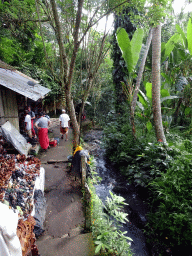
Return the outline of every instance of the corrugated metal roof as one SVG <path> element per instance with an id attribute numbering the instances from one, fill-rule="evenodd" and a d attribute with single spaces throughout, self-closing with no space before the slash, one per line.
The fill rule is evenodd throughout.
<path id="1" fill-rule="evenodd" d="M 10 70 L 2 68 L 0 68 L 0 85 L 4 86 L 9 89 L 14 91 L 35 101 L 36 101 L 41 98 L 43 98 L 46 94 L 50 92 L 51 90 L 47 88 L 40 85 L 38 84 L 40 83 L 18 71 L 14 70 Z"/>

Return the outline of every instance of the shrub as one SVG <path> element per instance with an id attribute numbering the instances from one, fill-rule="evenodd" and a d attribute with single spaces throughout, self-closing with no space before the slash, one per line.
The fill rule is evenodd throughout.
<path id="1" fill-rule="evenodd" d="M 88 131 L 92 129 L 93 125 L 91 121 L 85 121 L 81 123 L 81 128 L 83 133 L 84 132 Z"/>
<path id="2" fill-rule="evenodd" d="M 152 226 L 154 232 L 159 234 L 160 239 L 165 241 L 173 246 L 178 245 L 182 245 L 184 246 L 192 244 L 192 199 L 190 190 L 192 186 L 192 171 L 191 173 L 192 166 L 191 159 L 182 155 L 171 162 L 171 165 L 167 172 L 156 178 L 149 184 L 153 192 L 153 205 L 156 201 L 158 204 L 158 208 L 153 210 L 148 216 L 150 221 L 148 225 Z"/>
<path id="3" fill-rule="evenodd" d="M 128 241 L 133 241 L 129 238 L 124 235 L 128 232 L 123 232 L 120 230 L 121 224 L 119 223 L 124 223 L 129 220 L 127 220 L 127 214 L 122 211 L 122 207 L 126 204 L 124 198 L 120 196 L 115 195 L 110 191 L 111 198 L 107 197 L 105 206 L 96 194 L 94 184 L 98 180 L 98 176 L 96 174 L 93 170 L 94 164 L 91 166 L 92 178 L 88 178 L 88 184 L 91 194 L 91 200 L 90 205 L 91 211 L 92 225 L 92 229 L 93 239 L 96 246 L 95 251 L 95 255 L 109 255 L 113 256 L 118 255 L 130 256 L 132 255 Z"/>
<path id="4" fill-rule="evenodd" d="M 165 245 L 165 248 L 181 246 L 185 247 L 192 246 L 192 198 L 190 193 L 192 185 L 192 143 L 190 134 L 186 137 L 184 131 L 178 130 L 178 134 L 171 132 L 167 134 L 168 147 L 162 143 L 152 142 L 156 139 L 151 132 L 143 136 L 138 136 L 138 139 L 133 139 L 131 129 L 128 121 L 120 117 L 113 115 L 117 119 L 112 119 L 109 125 L 105 129 L 105 137 L 104 139 L 108 156 L 114 162 L 118 164 L 118 167 L 127 178 L 129 182 L 133 182 L 137 185 L 147 187 L 150 193 L 149 203 L 151 207 L 151 211 L 148 215 L 149 222 L 146 227 L 146 231 L 153 240 L 153 242 Z M 139 128 L 137 134 L 143 134 Z M 155 255 L 160 255 L 158 251 Z M 151 136 L 149 141 L 149 136 Z"/>

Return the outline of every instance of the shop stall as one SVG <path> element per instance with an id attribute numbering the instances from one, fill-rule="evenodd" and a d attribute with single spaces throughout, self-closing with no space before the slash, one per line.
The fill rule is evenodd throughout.
<path id="1" fill-rule="evenodd" d="M 35 256 L 39 255 L 35 242 L 36 240 L 35 229 L 39 236 L 43 231 L 43 224 L 42 226 L 43 219 L 41 215 L 41 222 L 38 218 L 39 210 L 37 215 L 36 212 L 36 201 L 38 201 L 38 195 L 42 196 L 41 208 L 46 208 L 45 200 L 43 195 L 44 187 L 44 168 L 41 167 L 41 163 L 39 159 L 33 156 L 29 156 L 18 154 L 7 154 L 7 153 L 4 147 L 4 140 L 2 136 L 0 136 L 0 255 L 9 256 L 26 256 L 30 255 Z M 40 231 L 37 229 L 40 228 Z"/>

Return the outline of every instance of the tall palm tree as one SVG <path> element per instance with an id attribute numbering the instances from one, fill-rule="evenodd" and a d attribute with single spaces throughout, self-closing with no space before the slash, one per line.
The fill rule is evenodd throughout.
<path id="1" fill-rule="evenodd" d="M 162 122 L 161 108 L 160 95 L 161 82 L 160 79 L 160 73 L 161 53 L 161 26 L 160 24 L 153 28 L 152 35 L 152 99 L 153 113 L 154 123 L 156 134 L 157 141 L 160 141 L 166 143 L 166 139 L 164 133 Z"/>

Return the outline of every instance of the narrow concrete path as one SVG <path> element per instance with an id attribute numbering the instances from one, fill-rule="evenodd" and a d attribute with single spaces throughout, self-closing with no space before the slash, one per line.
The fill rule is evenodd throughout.
<path id="1" fill-rule="evenodd" d="M 68 141 L 60 140 L 59 145 L 50 149 L 46 152 L 41 154 L 40 157 L 42 165 L 45 169 L 45 195 L 47 203 L 46 217 L 44 225 L 45 231 L 43 235 L 37 240 L 37 245 L 41 256 L 94 256 L 94 251 L 92 237 L 90 233 L 83 233 L 85 221 L 82 202 L 81 181 L 75 178 L 69 171 L 67 160 L 67 156 L 72 155 L 72 131 L 70 128 L 69 133 L 69 137 Z M 59 129 L 59 123 L 54 118 L 54 124 L 52 127 L 53 132 L 48 135 L 55 138 L 60 138 Z"/>

